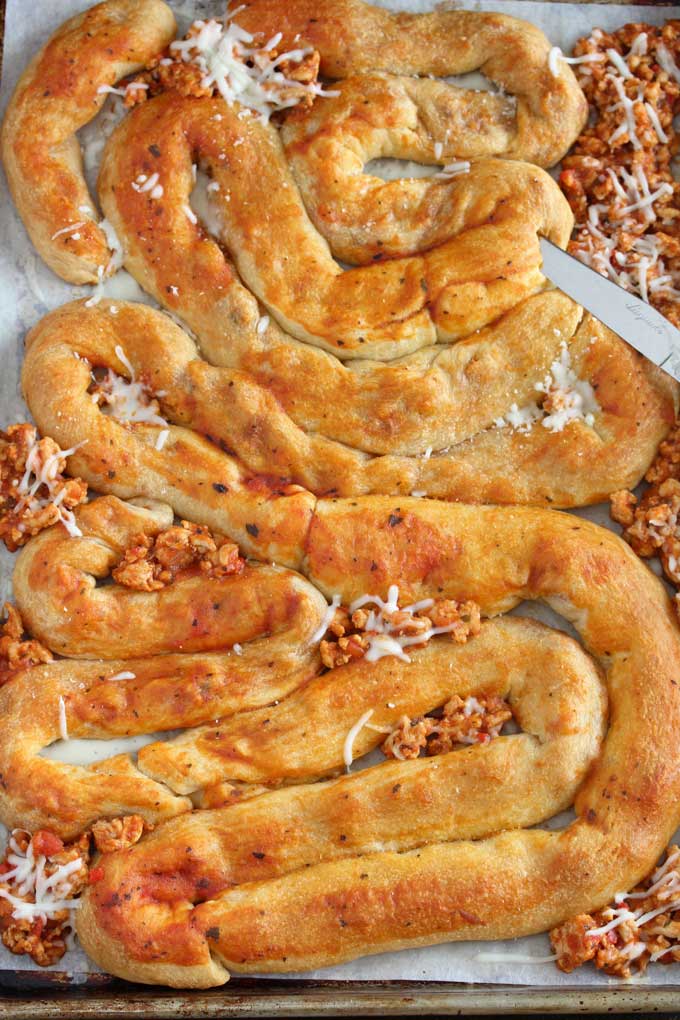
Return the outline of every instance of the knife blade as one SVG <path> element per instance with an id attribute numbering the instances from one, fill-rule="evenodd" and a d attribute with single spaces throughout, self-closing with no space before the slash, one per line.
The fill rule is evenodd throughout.
<path id="1" fill-rule="evenodd" d="M 614 282 L 601 275 L 545 238 L 540 238 L 540 245 L 543 261 L 542 271 L 546 277 L 646 357 L 680 382 L 680 331 L 661 313 L 636 295 L 623 289 Z"/>

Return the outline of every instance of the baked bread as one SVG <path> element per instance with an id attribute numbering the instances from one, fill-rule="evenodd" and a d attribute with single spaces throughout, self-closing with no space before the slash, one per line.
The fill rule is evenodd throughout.
<path id="1" fill-rule="evenodd" d="M 237 710 L 268 704 L 300 686 L 320 670 L 318 643 L 310 640 L 323 618 L 326 603 L 317 590 L 298 575 L 278 567 L 247 564 L 239 574 L 213 577 L 191 572 L 161 590 L 134 590 L 119 584 L 97 585 L 121 560 L 126 549 L 171 527 L 173 514 L 165 504 L 126 504 L 114 497 L 103 497 L 77 509 L 76 520 L 83 536 L 74 541 L 60 525 L 32 538 L 18 558 L 13 578 L 15 598 L 26 625 L 54 652 L 69 658 L 23 672 L 0 689 L 0 712 L 5 734 L 0 751 L 0 814 L 5 825 L 49 829 L 68 839 L 78 835 L 98 819 L 136 813 L 151 822 L 191 809 L 191 801 L 139 771 L 128 754 L 109 758 L 88 769 L 40 757 L 39 752 L 66 732 L 70 738 L 106 739 L 205 724 Z M 60 703 L 64 703 L 64 723 L 60 723 Z"/>
<path id="2" fill-rule="evenodd" d="M 542 278 L 539 236 L 565 246 L 573 223 L 567 204 L 543 167 L 559 159 L 585 122 L 586 104 L 569 68 L 550 69 L 546 37 L 520 20 L 468 11 L 396 16 L 355 0 L 252 0 L 231 16 L 255 34 L 253 63 L 278 46 L 300 48 L 318 101 L 272 122 L 213 94 L 195 65 L 188 82 L 153 96 L 175 25 L 162 0 L 110 0 L 64 25 L 30 65 L 15 92 L 3 127 L 2 148 L 17 206 L 41 255 L 65 280 L 98 282 L 121 260 L 141 285 L 195 334 L 193 338 L 161 311 L 96 296 L 52 311 L 28 335 L 22 386 L 38 427 L 61 445 L 70 470 L 105 495 L 69 509 L 70 533 L 59 523 L 26 542 L 13 576 L 17 605 L 43 664 L 12 668 L 0 693 L 0 818 L 70 840 L 97 824 L 131 821 L 138 844 L 101 854 L 78 912 L 78 935 L 91 958 L 115 976 L 182 987 L 219 986 L 230 974 L 312 969 L 372 953 L 462 939 L 492 940 L 544 931 L 583 911 L 597 910 L 648 873 L 680 820 L 679 631 L 666 592 L 620 539 L 580 519 L 536 508 L 586 505 L 638 481 L 676 415 L 678 387 Z M 146 78 L 126 83 L 124 94 L 150 92 L 108 141 L 97 187 L 106 219 L 99 225 L 82 176 L 75 133 L 119 79 L 151 66 Z M 40 753 L 58 738 L 155 734 L 135 758 L 119 754 L 88 768 L 51 761 Z M 435 178 L 384 183 L 363 170 L 381 155 L 446 166 Z M 583 643 L 529 619 L 503 616 L 524 600 L 543 601 L 573 624 Z M 198 166 L 208 174 L 219 223 L 210 237 L 189 204 Z M 427 78 L 479 69 L 508 95 L 469 93 Z M 394 759 L 342 776 L 380 744 Z M 576 819 L 558 831 L 539 826 L 573 803 Z M 180 45 L 190 65 L 202 28 Z M 334 88 L 314 84 L 317 63 Z M 500 734 L 512 714 L 521 732 Z"/>
<path id="3" fill-rule="evenodd" d="M 0 139 L 2 158 L 12 196 L 33 244 L 50 269 L 70 283 L 94 283 L 105 274 L 113 255 L 106 233 L 98 222 L 95 200 L 90 196 L 83 173 L 82 156 L 76 132 L 97 114 L 105 102 L 107 93 L 121 78 L 145 66 L 174 37 L 176 25 L 171 9 L 161 0 L 107 0 L 66 21 L 27 66 L 16 87 L 5 114 Z"/>
<path id="4" fill-rule="evenodd" d="M 293 108 L 278 129 L 234 103 L 173 89 L 139 104 L 111 136 L 97 185 L 108 229 L 117 239 L 126 267 L 147 291 L 195 333 L 204 361 L 191 358 L 189 392 L 155 384 L 159 372 L 142 340 L 140 370 L 153 388 L 171 391 L 178 404 L 168 421 L 190 425 L 163 450 L 148 449 L 158 431 L 121 430 L 84 405 L 84 371 L 47 343 L 46 334 L 74 328 L 76 311 L 56 313 L 33 331 L 23 380 L 27 399 L 42 428 L 67 447 L 75 444 L 73 424 L 87 421 L 90 441 L 73 459 L 73 467 L 101 491 L 168 500 L 178 513 L 230 533 L 247 550 L 295 567 L 293 549 L 304 534 L 315 495 L 408 494 L 458 500 L 570 507 L 596 502 L 640 479 L 675 415 L 678 388 L 560 293 L 545 290 L 538 239 L 542 234 L 565 246 L 573 221 L 556 182 L 525 157 L 547 164 L 560 155 L 584 122 L 583 98 L 568 67 L 555 76 L 548 66 L 549 43 L 541 33 L 519 20 L 465 11 L 398 17 L 353 0 L 312 13 L 307 4 L 253 3 L 233 16 L 265 36 L 275 14 L 290 45 L 308 32 L 326 73 L 340 80 L 309 108 Z M 93 64 L 111 77 L 122 72 L 106 53 L 110 22 L 126 18 L 126 9 L 105 4 L 63 30 L 49 45 L 50 61 L 66 60 L 77 39 Z M 373 156 L 409 156 L 432 164 L 462 155 L 472 160 L 432 179 L 384 182 L 362 171 Z M 208 235 L 189 206 L 197 162 L 211 177 L 211 193 L 220 222 L 217 239 Z M 454 73 L 479 67 L 517 103 L 407 74 Z M 105 450 L 114 438 L 127 451 L 125 469 L 111 465 Z M 156 0 L 154 45 L 173 28 Z M 164 358 L 186 357 L 187 342 L 174 333 Z M 68 100 L 87 120 L 92 103 L 79 93 Z M 5 130 L 9 145 L 25 134 L 9 117 Z M 199 437 L 200 433 L 220 438 L 226 458 Z M 210 475 L 218 472 L 228 493 L 215 492 Z M 72 248 L 60 227 L 52 243 Z M 122 323 L 114 331 L 124 349 L 128 343 Z M 59 395 L 43 383 L 59 379 Z M 355 265 L 342 272 L 336 257 Z M 187 458 L 203 462 L 196 475 Z"/>
<path id="5" fill-rule="evenodd" d="M 334 80 L 374 71 L 384 71 L 392 75 L 445 77 L 480 70 L 505 95 L 511 97 L 511 110 L 502 100 L 481 96 L 457 96 L 458 101 L 476 114 L 472 133 L 483 136 L 490 114 L 497 123 L 495 140 L 485 154 L 521 159 L 542 166 L 552 166 L 564 155 L 587 118 L 587 105 L 570 68 L 562 68 L 556 77 L 548 67 L 550 43 L 539 29 L 524 20 L 496 13 L 464 10 L 439 10 L 423 13 L 391 12 L 359 0 L 230 0 L 228 7 L 239 25 L 261 39 L 282 32 L 281 47 L 290 48 L 303 40 L 319 51 L 321 73 Z"/>
<path id="6" fill-rule="evenodd" d="M 571 516 L 525 508 L 488 508 L 373 497 L 350 501 L 319 501 L 310 532 L 304 569 L 313 584 L 347 602 L 368 590 L 384 596 L 390 582 L 400 582 L 406 598 L 474 598 L 490 619 L 466 646 L 436 638 L 408 664 L 391 659 L 334 669 L 266 712 L 273 734 L 263 737 L 262 711 L 232 716 L 213 762 L 220 760 L 224 777 L 296 783 L 222 810 L 200 811 L 164 824 L 137 847 L 99 859 L 103 875 L 87 892 L 77 921 L 84 949 L 106 970 L 129 979 L 183 986 L 222 984 L 230 973 L 270 972 L 319 967 L 371 953 L 461 939 L 500 939 L 542 931 L 575 914 L 601 906 L 648 873 L 678 823 L 680 697 L 675 679 L 680 643 L 676 621 L 662 585 L 615 535 Z M 527 732 L 431 759 L 388 762 L 321 784 L 311 781 L 341 763 L 348 720 L 371 706 L 370 722 L 381 728 L 398 714 L 441 704 L 451 692 L 480 692 L 481 688 L 516 696 L 518 717 Z M 588 661 L 570 639 L 529 622 L 497 617 L 524 598 L 545 601 L 573 622 L 592 658 Z M 140 767 L 167 778 L 166 763 L 175 763 L 168 785 L 195 788 L 182 751 L 196 739 L 191 735 L 149 752 Z M 573 799 L 577 819 L 560 831 L 529 827 Z M 381 736 L 366 728 L 355 736 L 358 755 L 376 745 Z M 208 736 L 200 733 L 189 758 L 200 770 Z M 605 716 L 600 676 L 604 677 L 610 725 L 600 747 Z"/>
<path id="7" fill-rule="evenodd" d="M 28 333 L 22 379 L 25 397 L 39 428 L 66 449 L 88 439 L 70 458 L 69 469 L 101 492 L 166 500 L 176 513 L 228 535 L 251 554 L 296 568 L 317 494 L 418 493 L 458 500 L 569 506 L 598 502 L 617 489 L 637 484 L 674 419 L 677 385 L 560 293 L 550 292 L 529 299 L 482 332 L 445 350 L 392 363 L 363 363 L 355 370 L 322 352 L 286 339 L 273 327 L 257 332 L 254 306 L 249 333 L 254 348 L 240 367 L 229 364 L 234 350 L 224 345 L 224 363 L 202 360 L 193 341 L 169 317 L 141 305 L 104 300 L 89 309 L 80 302 L 65 305 L 46 316 Z M 590 426 L 580 417 L 554 432 L 536 422 L 530 430 L 496 423 L 514 401 L 521 404 L 537 399 L 535 387 L 556 362 L 559 370 L 566 351 L 574 374 L 592 385 L 599 407 Z M 150 396 L 158 394 L 159 424 L 119 420 L 92 401 L 93 374 L 106 368 L 130 381 L 131 368 Z M 212 330 L 216 322 L 206 314 L 200 326 Z"/>
<path id="8" fill-rule="evenodd" d="M 549 42 L 540 31 L 522 20 L 491 14 L 452 12 L 396 17 L 358 0 L 283 3 L 259 2 L 238 7 L 238 20 L 267 41 L 282 30 L 289 49 L 299 48 L 300 35 L 320 51 L 323 73 L 339 79 L 358 72 L 385 69 L 393 73 L 449 75 L 480 68 L 511 98 L 476 97 L 449 86 L 415 86 L 422 93 L 441 91 L 450 105 L 468 110 L 462 121 L 475 154 L 505 155 L 549 166 L 558 161 L 581 130 L 587 115 L 587 103 L 569 68 L 556 77 L 548 69 Z M 13 94 L 2 126 L 2 157 L 14 200 L 35 247 L 50 267 L 70 283 L 94 283 L 111 269 L 111 239 L 100 225 L 82 172 L 82 159 L 76 132 L 93 118 L 119 80 L 152 63 L 175 36 L 174 14 L 163 0 L 106 0 L 64 23 L 28 65 Z M 480 119 L 488 128 L 485 140 L 479 141 Z"/>

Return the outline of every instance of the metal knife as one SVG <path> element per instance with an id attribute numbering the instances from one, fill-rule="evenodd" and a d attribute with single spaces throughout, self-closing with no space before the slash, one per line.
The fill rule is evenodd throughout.
<path id="1" fill-rule="evenodd" d="M 667 318 L 649 304 L 593 270 L 546 239 L 541 237 L 540 246 L 543 258 L 542 270 L 545 276 L 641 353 L 680 382 L 680 330 L 674 327 Z"/>

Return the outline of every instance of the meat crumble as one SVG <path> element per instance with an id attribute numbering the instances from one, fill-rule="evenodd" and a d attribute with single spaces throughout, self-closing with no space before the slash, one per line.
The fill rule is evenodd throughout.
<path id="1" fill-rule="evenodd" d="M 212 578 L 224 577 L 242 572 L 246 562 L 240 555 L 237 545 L 223 537 L 213 536 L 207 527 L 183 520 L 179 526 L 173 525 L 153 538 L 146 535 L 139 535 L 112 572 L 113 579 L 123 585 L 137 590 L 150 591 L 162 589 L 189 571 L 196 570 Z"/>
<path id="2" fill-rule="evenodd" d="M 596 270 L 653 304 L 676 325 L 680 325 L 680 185 L 674 180 L 670 166 L 680 147 L 673 120 L 680 111 L 680 20 L 668 20 L 663 26 L 629 24 L 610 34 L 596 28 L 589 37 L 580 39 L 573 50 L 576 58 L 585 60 L 574 68 L 591 108 L 591 120 L 562 164 L 560 183 L 575 215 L 576 227 L 568 250 Z"/>
<path id="3" fill-rule="evenodd" d="M 404 714 L 398 726 L 387 738 L 380 749 L 386 756 L 402 760 L 417 758 L 423 750 L 428 756 L 446 753 L 462 745 L 486 744 L 499 735 L 504 724 L 513 717 L 512 709 L 505 700 L 495 695 L 480 694 L 479 698 L 454 696 L 444 706 L 441 716 L 423 716 L 412 720 Z"/>
<path id="4" fill-rule="evenodd" d="M 49 650 L 37 640 L 29 639 L 26 635 L 25 628 L 19 612 L 13 605 L 6 603 L 4 607 L 5 618 L 4 622 L 0 622 L 0 686 L 7 682 L 16 671 L 52 661 L 52 656 Z"/>
<path id="5" fill-rule="evenodd" d="M 617 895 L 613 904 L 591 914 L 579 914 L 553 929 L 550 937 L 558 968 L 568 973 L 590 961 L 607 974 L 622 978 L 629 978 L 633 970 L 643 973 L 651 961 L 666 964 L 680 961 L 680 847 L 671 844 L 667 849 L 663 863 L 631 892 Z"/>
<path id="6" fill-rule="evenodd" d="M 31 536 L 61 520 L 71 534 L 79 533 L 73 517 L 72 509 L 86 500 L 87 484 L 79 478 L 65 478 L 63 474 L 67 458 L 74 450 L 63 451 L 52 438 L 46 437 L 39 439 L 37 429 L 32 425 L 25 423 L 9 426 L 5 432 L 0 432 L 0 538 L 11 552 L 25 544 Z"/>

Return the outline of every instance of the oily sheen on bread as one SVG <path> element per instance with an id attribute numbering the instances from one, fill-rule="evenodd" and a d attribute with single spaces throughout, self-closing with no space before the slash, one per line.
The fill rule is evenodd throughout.
<path id="1" fill-rule="evenodd" d="M 319 678 L 319 694 L 303 688 L 267 714 L 276 732 L 258 755 L 259 713 L 233 716 L 221 750 L 223 772 L 259 780 L 292 775 L 296 784 L 220 810 L 199 812 L 164 825 L 138 847 L 101 858 L 104 877 L 88 890 L 78 921 L 79 935 L 89 955 L 111 972 L 136 980 L 194 986 L 221 984 L 231 972 L 283 971 L 319 967 L 369 953 L 460 939 L 497 939 L 543 931 L 573 914 L 601 906 L 648 871 L 678 822 L 680 696 L 674 680 L 680 649 L 679 632 L 663 587 L 616 536 L 569 516 L 526 508 L 485 508 L 373 497 L 349 501 L 319 501 L 308 538 L 304 571 L 313 584 L 348 601 L 368 589 L 384 595 L 387 584 L 398 578 L 409 598 L 473 596 L 490 619 L 480 631 L 479 673 L 474 680 L 477 638 L 461 648 L 429 646 L 408 664 L 386 659 L 363 665 L 361 685 L 351 683 L 341 667 Z M 442 674 L 454 690 L 515 689 L 525 732 L 440 758 L 386 763 L 345 778 L 309 784 L 340 759 L 346 698 L 358 714 L 370 703 L 376 725 L 388 722 L 396 704 L 416 712 L 443 697 Z M 591 658 L 589 665 L 569 639 L 524 622 L 496 618 L 523 598 L 546 601 L 574 624 Z M 557 743 L 565 802 L 580 779 L 574 802 L 576 820 L 560 831 L 521 827 L 563 801 L 547 793 L 555 779 L 552 739 Z M 498 792 L 498 805 L 469 810 L 472 791 L 483 793 L 491 784 Z M 301 698 L 311 707 L 313 725 L 303 734 L 294 717 Z M 508 767 L 529 778 L 527 790 L 506 789 Z M 580 694 L 558 693 L 560 681 L 574 669 Z M 359 754 L 378 743 L 376 732 L 364 731 Z M 610 723 L 601 745 L 604 689 Z M 417 688 L 424 674 L 424 692 L 406 686 L 410 674 Z M 309 830 L 298 823 L 301 816 L 315 820 Z M 525 771 L 543 761 L 534 779 Z M 546 681 L 533 686 L 534 668 Z M 336 681 L 346 693 L 333 700 Z M 409 808 L 423 796 L 418 813 Z M 125 907 L 128 893 L 136 910 Z"/>
<path id="2" fill-rule="evenodd" d="M 67 736 L 101 739 L 201 725 L 244 708 L 268 704 L 315 676 L 320 666 L 318 646 L 310 641 L 323 616 L 326 601 L 301 576 L 277 567 L 250 564 L 238 575 L 219 578 L 191 575 L 160 591 L 135 591 L 118 584 L 97 585 L 141 535 L 153 537 L 172 524 L 172 512 L 165 504 L 137 505 L 106 496 L 78 509 L 76 519 L 83 536 L 74 541 L 60 525 L 35 537 L 20 555 L 14 574 L 14 595 L 26 624 L 53 652 L 69 658 L 27 671 L 0 689 L 0 714 L 5 734 L 0 751 L 0 813 L 6 825 L 50 829 L 69 839 L 100 818 L 137 812 L 151 822 L 191 809 L 191 801 L 141 773 L 127 754 L 107 759 L 90 768 L 69 765 L 38 756 L 40 751 L 64 734 L 59 711 L 62 703 Z"/>
<path id="3" fill-rule="evenodd" d="M 145 66 L 175 35 L 175 21 L 171 9 L 161 0 L 108 0 L 66 21 L 29 63 L 16 86 L 3 121 L 0 145 L 10 191 L 33 244 L 51 269 L 70 283 L 93 283 L 104 273 L 112 255 L 106 235 L 97 221 L 96 204 L 88 190 L 83 173 L 81 149 L 75 133 L 96 115 L 104 104 L 108 92 L 119 79 Z"/>
<path id="4" fill-rule="evenodd" d="M 246 361 L 259 360 L 257 375 L 228 364 L 213 364 L 201 357 L 194 342 L 169 317 L 141 305 L 106 301 L 88 309 L 82 302 L 65 305 L 43 318 L 29 334 L 22 378 L 26 400 L 40 428 L 67 449 L 87 439 L 70 460 L 71 469 L 99 490 L 123 497 L 142 496 L 167 500 L 176 512 L 229 535 L 250 552 L 296 568 L 316 495 L 416 491 L 449 499 L 570 506 L 599 501 L 618 488 L 637 484 L 674 417 L 676 384 L 562 295 L 553 291 L 533 298 L 509 312 L 494 326 L 432 358 L 379 365 L 374 376 L 365 362 L 357 371 L 308 348 L 279 353 L 271 331 L 252 331 L 257 347 Z M 578 419 L 555 433 L 537 424 L 528 432 L 495 424 L 507 407 L 509 387 L 521 402 L 535 397 L 535 383 L 560 355 L 565 339 L 579 377 L 591 381 L 600 406 L 592 427 Z M 161 449 L 156 448 L 162 425 L 120 422 L 91 401 L 92 370 L 106 367 L 129 380 L 131 368 L 158 399 L 167 422 L 167 438 Z M 287 364 L 295 381 L 294 391 L 267 384 L 266 366 Z M 450 442 L 452 449 L 430 456 L 432 449 Z M 375 455 L 352 445 L 378 447 Z"/>

